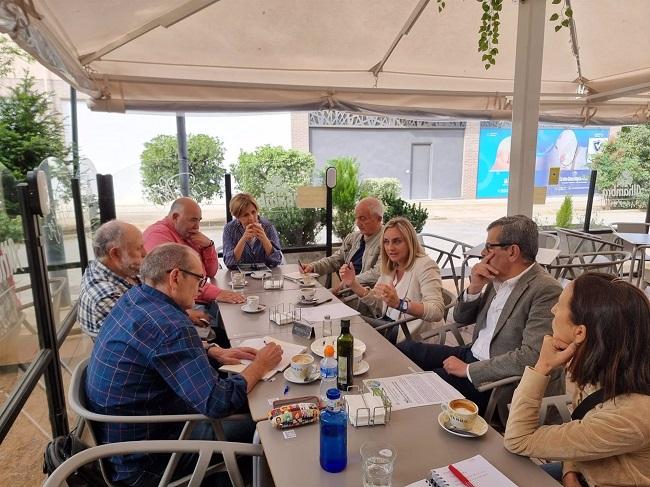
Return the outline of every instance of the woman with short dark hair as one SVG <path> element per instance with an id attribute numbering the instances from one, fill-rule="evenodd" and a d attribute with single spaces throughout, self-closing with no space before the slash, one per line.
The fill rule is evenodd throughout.
<path id="1" fill-rule="evenodd" d="M 643 292 L 629 283 L 610 275 L 586 272 L 566 287 L 553 310 L 553 336 L 546 336 L 535 368 L 527 367 L 514 396 L 505 433 L 505 446 L 512 452 L 528 456 L 563 461 L 562 481 L 565 486 L 595 486 L 650 485 L 650 346 L 650 302 Z M 571 378 L 577 385 L 576 409 L 573 414 L 574 420 L 561 425 L 538 426 L 540 404 L 552 369 L 565 366 Z"/>
<path id="2" fill-rule="evenodd" d="M 235 218 L 225 225 L 223 233 L 223 256 L 225 265 L 230 269 L 236 269 L 240 263 L 251 264 L 264 264 L 271 268 L 281 264 L 283 258 L 278 234 L 272 223 L 268 220 L 259 216 L 259 207 L 254 197 L 247 193 L 239 193 L 232 198 L 229 205 L 230 212 Z"/>

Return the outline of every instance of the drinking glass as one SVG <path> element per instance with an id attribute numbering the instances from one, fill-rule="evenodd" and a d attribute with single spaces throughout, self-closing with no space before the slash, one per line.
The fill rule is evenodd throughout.
<path id="1" fill-rule="evenodd" d="M 361 449 L 363 480 L 363 487 L 391 487 L 393 469 L 396 456 L 396 451 L 394 447 L 388 443 L 382 442 L 367 442 L 362 445 Z"/>

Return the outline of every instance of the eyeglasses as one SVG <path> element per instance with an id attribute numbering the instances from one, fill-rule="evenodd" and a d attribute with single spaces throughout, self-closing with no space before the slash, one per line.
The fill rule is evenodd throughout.
<path id="1" fill-rule="evenodd" d="M 492 248 L 499 247 L 504 248 L 515 244 L 513 243 L 493 243 L 485 242 L 485 250 L 489 252 Z"/>
<path id="2" fill-rule="evenodd" d="M 200 289 L 201 288 L 207 283 L 208 277 L 205 275 L 198 274 L 185 269 L 179 268 L 178 269 L 178 270 L 184 273 L 192 276 L 198 279 L 198 283 Z M 173 269 L 165 271 L 168 273 L 170 273 L 175 269 Z"/>

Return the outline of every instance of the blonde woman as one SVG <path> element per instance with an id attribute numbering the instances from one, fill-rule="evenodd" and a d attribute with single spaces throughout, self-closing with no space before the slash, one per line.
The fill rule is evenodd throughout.
<path id="1" fill-rule="evenodd" d="M 381 275 L 373 289 L 362 286 L 356 278 L 353 267 L 345 263 L 340 270 L 341 279 L 371 310 L 375 316 L 384 318 L 388 322 L 412 316 L 420 319 L 407 324 L 413 339 L 417 339 L 422 332 L 433 323 L 442 319 L 444 308 L 440 272 L 436 263 L 426 255 L 418 241 L 415 230 L 407 218 L 397 217 L 390 220 L 384 227 L 381 242 Z M 404 337 L 403 332 L 396 327 L 391 330 L 392 334 L 387 337 L 393 341 L 402 341 Z"/>
<path id="2" fill-rule="evenodd" d="M 225 225 L 223 233 L 223 256 L 225 265 L 230 269 L 236 269 L 239 263 L 253 264 L 258 263 L 263 263 L 269 267 L 274 267 L 280 264 L 283 258 L 277 231 L 270 221 L 259 216 L 259 207 L 254 197 L 247 193 L 239 193 L 232 198 L 229 205 L 230 211 L 234 219 Z"/>

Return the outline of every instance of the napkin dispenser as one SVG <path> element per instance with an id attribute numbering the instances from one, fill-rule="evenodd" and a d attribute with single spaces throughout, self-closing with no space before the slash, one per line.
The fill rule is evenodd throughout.
<path id="1" fill-rule="evenodd" d="M 385 395 L 366 390 L 366 392 L 355 394 L 349 394 L 345 395 L 346 407 L 350 424 L 356 427 L 363 426 L 371 426 L 381 424 L 386 424 L 390 421 L 391 404 L 389 399 Z"/>

